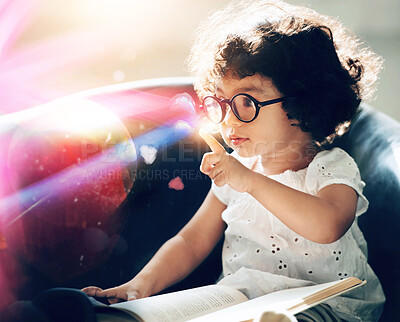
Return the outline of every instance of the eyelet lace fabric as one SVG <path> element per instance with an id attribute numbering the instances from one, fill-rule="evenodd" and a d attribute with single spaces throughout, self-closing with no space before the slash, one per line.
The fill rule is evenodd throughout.
<path id="1" fill-rule="evenodd" d="M 221 217 L 227 224 L 222 255 L 223 273 L 218 283 L 235 287 L 251 298 L 286 288 L 298 287 L 337 280 L 352 276 L 368 281 L 366 285 L 327 301 L 336 315 L 347 321 L 376 321 L 382 312 L 385 299 L 382 288 L 378 279 L 367 262 L 367 246 L 364 237 L 357 224 L 357 218 L 368 209 L 368 201 L 363 194 L 364 183 L 361 179 L 357 164 L 345 151 L 338 148 L 317 153 L 307 168 L 296 171 L 288 170 L 280 174 L 268 176 L 272 179 L 298 190 L 314 195 L 321 189 L 332 184 L 344 184 L 353 188 L 358 194 L 356 217 L 349 230 L 338 240 L 329 244 L 321 244 L 308 240 L 290 229 L 249 194 L 237 192 L 228 186 L 218 187 L 213 183 L 211 188 L 216 197 L 227 206 Z M 235 152 L 231 154 L 249 168 L 260 160 L 241 158 Z M 254 172 L 262 166 L 256 163 Z"/>

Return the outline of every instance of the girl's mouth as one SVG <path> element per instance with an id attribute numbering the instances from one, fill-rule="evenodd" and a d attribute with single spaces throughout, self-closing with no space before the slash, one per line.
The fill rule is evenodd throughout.
<path id="1" fill-rule="evenodd" d="M 231 137 L 230 139 L 233 145 L 237 146 L 243 143 L 249 139 L 247 138 L 239 138 Z"/>

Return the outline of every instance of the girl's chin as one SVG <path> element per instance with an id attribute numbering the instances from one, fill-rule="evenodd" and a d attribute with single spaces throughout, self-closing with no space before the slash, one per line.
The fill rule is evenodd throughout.
<path id="1" fill-rule="evenodd" d="M 249 151 L 249 149 L 246 149 L 242 147 L 230 147 L 241 157 L 246 158 L 250 158 L 255 156 L 254 152 L 253 151 Z"/>

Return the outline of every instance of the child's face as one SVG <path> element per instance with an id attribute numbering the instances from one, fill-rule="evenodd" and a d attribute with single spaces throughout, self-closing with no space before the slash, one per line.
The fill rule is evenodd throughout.
<path id="1" fill-rule="evenodd" d="M 260 112 L 258 116 L 254 121 L 247 123 L 240 121 L 229 108 L 224 119 L 220 124 L 220 131 L 225 143 L 235 150 L 242 157 L 250 157 L 258 155 L 262 155 L 266 158 L 275 158 L 288 153 L 297 153 L 305 147 L 310 138 L 309 134 L 302 132 L 298 126 L 290 126 L 297 120 L 289 120 L 286 114 L 282 108 L 282 102 L 260 107 Z M 250 95 L 260 102 L 282 97 L 283 95 L 279 92 L 270 79 L 259 74 L 256 74 L 239 80 L 228 76 L 221 79 L 217 84 L 216 96 L 223 99 L 230 99 L 235 95 L 239 93 L 245 93 Z M 234 140 L 238 137 L 245 140 Z"/>

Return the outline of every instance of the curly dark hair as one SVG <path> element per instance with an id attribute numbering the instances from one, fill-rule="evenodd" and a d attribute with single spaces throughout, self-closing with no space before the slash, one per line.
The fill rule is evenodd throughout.
<path id="1" fill-rule="evenodd" d="M 294 119 L 302 131 L 310 133 L 314 141 L 320 144 L 330 143 L 337 136 L 343 134 L 348 127 L 362 99 L 371 98 L 375 91 L 375 86 L 382 63 L 382 59 L 367 48 L 361 48 L 359 41 L 335 19 L 320 14 L 308 8 L 290 5 L 280 1 L 244 1 L 233 3 L 224 9 L 216 12 L 201 24 L 195 36 L 195 40 L 189 60 L 189 66 L 195 77 L 195 89 L 200 97 L 214 94 L 216 81 L 228 74 L 239 79 L 259 73 L 271 79 L 278 90 L 287 98 L 282 105 L 289 119 Z"/>

